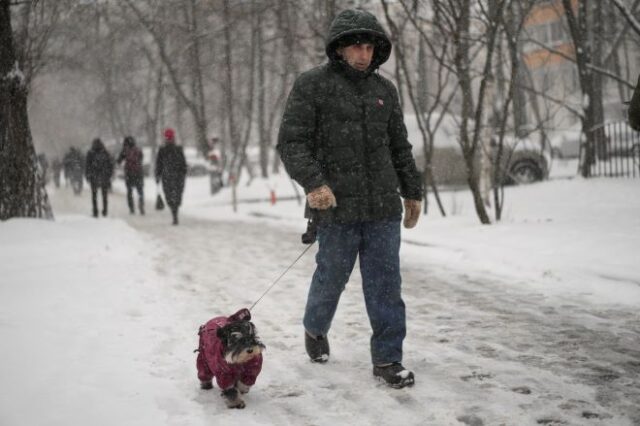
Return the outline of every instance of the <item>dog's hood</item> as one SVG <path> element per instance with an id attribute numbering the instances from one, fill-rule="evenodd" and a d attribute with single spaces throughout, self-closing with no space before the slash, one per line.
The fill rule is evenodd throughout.
<path id="1" fill-rule="evenodd" d="M 250 312 L 247 308 L 243 308 L 238 311 L 232 315 L 228 317 L 227 321 L 230 323 L 240 321 L 247 321 L 251 320 L 251 316 Z"/>

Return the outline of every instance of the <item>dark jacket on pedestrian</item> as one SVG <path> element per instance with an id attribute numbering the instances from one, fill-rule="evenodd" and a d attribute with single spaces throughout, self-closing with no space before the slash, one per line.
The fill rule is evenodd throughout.
<path id="1" fill-rule="evenodd" d="M 106 187 L 110 186 L 114 168 L 114 162 L 111 156 L 100 139 L 94 139 L 91 149 L 87 153 L 85 164 L 85 175 L 88 181 L 93 185 L 100 187 Z"/>
<path id="2" fill-rule="evenodd" d="M 157 155 L 155 171 L 156 181 L 162 181 L 163 190 L 168 205 L 173 208 L 180 206 L 182 198 L 187 170 L 187 166 L 186 161 L 182 147 L 177 145 L 173 142 L 167 141 L 159 150 Z"/>
<path id="3" fill-rule="evenodd" d="M 391 44 L 383 29 L 372 14 L 362 11 L 352 11 L 336 19 L 332 25 L 326 45 L 326 52 L 330 62 L 299 75 L 288 98 L 280 128 L 277 147 L 287 171 L 308 193 L 323 185 L 328 185 L 336 196 L 337 207 L 325 210 L 312 210 L 314 218 L 320 222 L 345 223 L 378 220 L 402 216 L 401 196 L 408 199 L 421 200 L 421 186 L 395 86 L 375 71 L 390 57 Z M 339 57 L 336 50 L 347 38 L 364 34 L 376 43 L 370 67 L 365 71 L 355 70 Z"/>
<path id="4" fill-rule="evenodd" d="M 118 157 L 117 161 L 118 165 L 124 162 L 125 177 L 132 179 L 141 179 L 143 176 L 143 153 L 141 149 L 135 145 L 135 140 L 129 136 L 124 139 L 123 148 Z"/>
<path id="5" fill-rule="evenodd" d="M 629 123 L 632 128 L 637 131 L 640 131 L 640 75 L 638 81 L 632 97 L 630 103 L 628 113 Z"/>
<path id="6" fill-rule="evenodd" d="M 71 147 L 68 151 L 63 158 L 63 166 L 65 177 L 69 179 L 77 177 L 82 178 L 82 174 L 85 167 L 85 160 L 84 156 L 80 150 L 75 147 Z"/>

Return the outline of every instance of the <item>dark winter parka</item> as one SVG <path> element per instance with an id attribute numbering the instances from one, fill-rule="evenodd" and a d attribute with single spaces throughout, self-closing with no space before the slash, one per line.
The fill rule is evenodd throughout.
<path id="1" fill-rule="evenodd" d="M 85 160 L 84 156 L 78 148 L 72 147 L 68 151 L 63 158 L 63 165 L 65 176 L 68 178 L 75 178 L 82 179 L 82 175 L 85 168 Z"/>
<path id="2" fill-rule="evenodd" d="M 124 141 L 123 148 L 117 159 L 118 164 L 124 162 L 125 177 L 129 180 L 142 180 L 143 176 L 143 153 L 141 149 L 135 145 L 135 140 L 131 137 L 126 137 Z"/>
<path id="3" fill-rule="evenodd" d="M 281 124 L 277 147 L 287 171 L 304 189 L 307 193 L 325 184 L 331 188 L 337 198 L 337 208 L 313 212 L 313 217 L 322 222 L 344 223 L 400 217 L 402 210 L 401 196 L 408 199 L 421 200 L 420 179 L 415 164 L 396 90 L 393 83 L 376 73 L 377 68 L 387 60 L 391 51 L 391 43 L 375 17 L 368 12 L 357 10 L 346 10 L 337 16 L 332 24 L 326 46 L 329 63 L 299 75 L 289 96 Z M 366 42 L 373 42 L 375 47 L 372 62 L 368 70 L 363 72 L 352 68 L 337 55 L 336 48 L 353 43 L 355 37 L 360 37 Z"/>
<path id="4" fill-rule="evenodd" d="M 87 154 L 85 164 L 85 175 L 87 179 L 93 186 L 104 187 L 110 186 L 114 168 L 114 160 L 103 144 L 99 139 L 93 141 L 92 147 Z"/>
<path id="5" fill-rule="evenodd" d="M 155 171 L 156 181 L 162 181 L 163 190 L 167 203 L 172 209 L 181 206 L 182 195 L 184 188 L 187 169 L 186 161 L 182 147 L 178 146 L 171 142 L 166 142 L 159 150 L 157 155 Z"/>
<path id="6" fill-rule="evenodd" d="M 631 127 L 635 130 L 640 131 L 640 75 L 638 81 L 632 97 L 630 103 L 628 113 L 629 123 Z"/>

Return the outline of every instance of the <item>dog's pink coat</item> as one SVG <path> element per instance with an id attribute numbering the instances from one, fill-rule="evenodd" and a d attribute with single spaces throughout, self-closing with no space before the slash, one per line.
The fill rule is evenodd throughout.
<path id="1" fill-rule="evenodd" d="M 238 380 L 248 386 L 252 386 L 255 382 L 261 370 L 262 364 L 262 356 L 261 354 L 242 364 L 228 364 L 224 358 L 224 349 L 221 341 L 217 336 L 217 329 L 223 327 L 230 322 L 228 317 L 216 317 L 207 322 L 200 330 L 199 349 L 197 360 L 198 378 L 202 381 L 211 381 L 215 376 L 217 385 L 223 390 L 232 388 Z"/>

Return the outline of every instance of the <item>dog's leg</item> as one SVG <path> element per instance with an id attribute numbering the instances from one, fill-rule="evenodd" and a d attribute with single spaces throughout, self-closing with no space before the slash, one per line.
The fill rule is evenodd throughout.
<path id="1" fill-rule="evenodd" d="M 241 394 L 245 394 L 248 393 L 251 387 L 251 386 L 244 384 L 239 379 L 236 383 L 235 387 Z"/>
<path id="2" fill-rule="evenodd" d="M 222 396 L 228 408 L 236 408 L 241 409 L 245 408 L 245 404 L 240 395 L 237 389 L 232 388 L 222 391 Z"/>
<path id="3" fill-rule="evenodd" d="M 206 381 L 200 381 L 200 388 L 204 390 L 209 390 L 213 388 L 212 381 L 210 380 Z"/>

